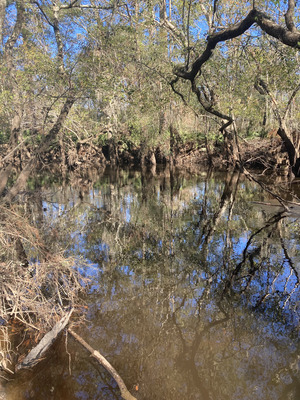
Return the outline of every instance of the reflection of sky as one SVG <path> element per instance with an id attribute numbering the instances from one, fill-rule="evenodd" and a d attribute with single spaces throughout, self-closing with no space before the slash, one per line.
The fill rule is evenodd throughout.
<path id="1" fill-rule="evenodd" d="M 125 216 L 124 217 L 124 221 L 128 223 L 130 222 L 131 218 L 131 211 L 132 203 L 134 202 L 134 198 L 128 194 L 124 198 L 120 203 L 120 209 L 121 215 Z"/>
<path id="2" fill-rule="evenodd" d="M 228 208 L 219 219 L 217 226 L 213 227 L 211 239 L 206 245 L 203 234 L 205 228 L 218 209 L 219 201 L 224 187 L 223 183 L 215 185 L 210 183 L 207 187 L 201 182 L 180 189 L 171 202 L 167 194 L 157 187 L 156 191 L 151 191 L 146 202 L 142 200 L 140 190 L 134 191 L 134 185 L 129 185 L 111 194 L 109 187 L 90 191 L 81 203 L 75 195 L 71 203 L 61 205 L 58 196 L 55 202 L 44 202 L 45 216 L 50 225 L 61 224 L 72 239 L 69 251 L 90 259 L 83 271 L 95 281 L 90 294 L 99 295 L 95 308 L 104 313 L 112 313 L 125 318 L 127 310 L 125 305 L 128 301 L 128 313 L 132 299 L 143 299 L 143 291 L 148 290 L 154 295 L 153 302 L 149 301 L 146 306 L 154 314 L 159 303 L 167 300 L 169 309 L 174 310 L 183 302 L 182 291 L 186 294 L 180 324 L 187 334 L 192 320 L 198 316 L 206 324 L 225 317 L 212 298 L 221 293 L 228 273 L 243 261 L 245 248 L 247 256 L 264 243 L 263 251 L 253 256 L 253 266 L 258 268 L 250 277 L 251 264 L 247 258 L 232 288 L 232 304 L 238 328 L 234 339 L 230 346 L 237 346 L 236 353 L 241 352 L 239 346 L 243 347 L 244 363 L 236 359 L 235 373 L 247 386 L 250 394 L 246 396 L 243 388 L 236 387 L 233 391 L 231 398 L 236 400 L 278 398 L 276 388 L 266 388 L 270 368 L 265 366 L 267 361 L 280 366 L 285 354 L 295 351 L 295 344 L 288 345 L 290 332 L 298 326 L 299 318 L 295 308 L 299 299 L 299 288 L 295 288 L 297 277 L 285 256 L 279 239 L 276 235 L 269 240 L 264 232 L 253 238 L 250 245 L 246 248 L 249 237 L 263 226 L 263 215 L 253 209 L 243 197 L 236 200 L 231 220 L 228 216 Z M 293 232 L 287 231 L 285 244 L 295 265 L 299 256 L 298 232 L 295 226 Z M 117 339 L 130 344 L 139 344 L 139 339 L 133 331 L 121 332 Z M 243 336 L 251 333 L 255 339 L 255 346 L 249 344 Z M 160 295 L 172 287 L 172 296 L 161 299 Z M 274 342 L 283 347 L 282 351 L 274 350 Z M 253 317 L 253 326 L 242 324 Z M 134 241 L 135 236 L 143 238 L 143 242 Z M 205 365 L 204 361 L 197 360 L 198 366 Z M 122 347 L 120 343 L 115 351 L 121 352 Z M 166 287 L 159 289 L 161 282 L 165 282 Z M 285 219 L 282 223 L 288 225 L 291 221 Z M 207 281 L 211 282 L 208 293 Z M 130 314 L 126 318 L 130 319 L 135 317 Z M 116 241 L 117 230 L 120 235 Z M 83 392 L 79 397 L 85 399 Z M 226 251 L 231 255 L 226 258 Z M 220 333 L 220 344 L 223 339 Z M 205 213 L 201 214 L 203 206 Z M 299 221 L 293 221 L 296 226 Z M 223 363 L 221 352 L 219 356 Z"/>
<path id="3" fill-rule="evenodd" d="M 96 241 L 90 242 L 86 234 L 89 225 L 105 222 L 100 209 L 106 210 L 116 206 L 110 203 L 109 188 L 104 190 L 98 189 L 91 190 L 88 194 L 86 204 L 78 205 L 78 198 L 73 198 L 68 205 L 57 202 L 42 202 L 45 210 L 45 217 L 50 223 L 60 218 L 75 218 L 74 229 L 70 234 L 72 241 L 69 251 L 86 255 L 92 251 L 101 255 L 101 259 L 105 262 L 109 260 L 110 246 L 99 236 Z M 174 197 L 173 202 L 176 206 L 176 212 L 173 212 L 173 217 L 178 220 L 182 214 L 184 221 L 179 230 L 175 228 L 173 233 L 174 237 L 168 240 L 168 245 L 173 247 L 168 251 L 170 255 L 175 249 L 179 240 L 182 245 L 191 246 L 189 234 L 192 229 L 195 243 L 199 242 L 198 246 L 198 252 L 202 251 L 201 237 L 203 221 L 198 222 L 198 228 L 193 229 L 199 218 L 193 211 L 203 207 L 207 188 L 203 181 L 195 185 L 184 189 L 184 198 L 182 198 L 182 190 Z M 272 291 L 289 292 L 294 288 L 297 281 L 296 275 L 291 271 L 289 263 L 284 260 L 283 250 L 278 251 L 278 245 L 275 245 L 268 258 L 270 265 L 278 265 L 279 259 L 281 259 L 279 276 L 273 284 Z M 119 216 L 123 222 L 123 226 L 130 225 L 133 220 L 132 215 L 137 212 L 141 206 L 138 194 L 133 192 L 133 185 L 130 185 L 124 194 L 118 195 L 118 199 L 116 213 L 119 208 Z M 217 228 L 212 238 L 211 249 L 208 253 L 207 260 L 210 264 L 210 273 L 218 273 L 219 265 L 222 261 L 223 253 L 228 238 Z M 239 229 L 239 235 L 231 234 L 232 255 L 235 262 L 241 261 L 248 240 L 252 232 L 248 229 Z M 147 246 L 147 248 L 137 248 L 132 254 L 141 259 L 151 260 L 156 253 L 160 254 L 163 249 L 163 241 L 158 238 L 155 248 Z M 259 273 L 259 279 L 254 279 L 251 284 L 253 286 L 266 287 L 270 286 L 269 281 L 273 279 L 273 273 Z M 218 204 L 210 197 L 205 199 L 206 215 L 213 215 Z M 165 207 L 165 200 L 161 203 L 161 191 L 158 187 L 154 198 L 158 208 Z M 216 184 L 213 190 L 209 188 L 212 193 L 222 193 L 223 184 Z M 221 217 L 219 224 L 224 224 L 229 219 L 226 212 Z M 238 223 L 241 215 L 237 213 L 232 215 L 232 221 Z M 292 239 L 290 245 L 299 250 L 299 245 L 296 239 Z M 250 252 L 256 247 L 255 239 L 246 251 Z M 177 262 L 185 263 L 180 255 Z M 76 206 L 79 211 L 72 215 L 73 210 Z M 243 219 L 247 221 L 247 215 L 242 215 Z M 241 184 L 241 188 L 245 189 L 245 184 Z M 149 212 L 146 217 L 152 216 Z M 94 229 L 98 230 L 96 224 Z M 130 268 L 130 264 L 126 268 Z"/>

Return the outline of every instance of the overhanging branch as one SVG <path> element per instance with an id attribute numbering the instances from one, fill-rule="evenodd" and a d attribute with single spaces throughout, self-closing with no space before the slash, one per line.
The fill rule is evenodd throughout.
<path id="1" fill-rule="evenodd" d="M 293 32 L 297 32 L 296 25 L 295 27 L 294 20 L 294 16 L 296 0 L 289 0 L 288 3 L 288 9 L 285 15 L 285 19 L 286 25 L 289 31 Z"/>
<path id="2" fill-rule="evenodd" d="M 255 9 L 252 9 L 246 17 L 240 22 L 219 32 L 215 32 L 207 37 L 207 44 L 205 49 L 201 55 L 194 61 L 190 70 L 189 71 L 184 68 L 175 68 L 174 71 L 175 75 L 184 79 L 187 80 L 193 81 L 197 75 L 201 70 L 202 65 L 209 60 L 213 53 L 214 49 L 218 43 L 227 41 L 242 35 L 244 33 L 254 24 L 256 24 L 260 27 L 262 31 L 275 38 L 284 44 L 288 46 L 300 49 L 300 32 L 295 29 L 292 31 L 274 22 L 262 12 Z"/>

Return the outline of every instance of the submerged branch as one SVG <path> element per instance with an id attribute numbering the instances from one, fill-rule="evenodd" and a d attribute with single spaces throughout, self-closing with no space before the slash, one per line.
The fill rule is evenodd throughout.
<path id="1" fill-rule="evenodd" d="M 128 390 L 123 380 L 113 366 L 108 362 L 104 356 L 97 351 L 92 348 L 84 339 L 70 328 L 69 327 L 68 331 L 77 341 L 91 353 L 91 356 L 95 358 L 111 375 L 114 378 L 120 389 L 122 398 L 125 400 L 135 400 L 137 399 L 133 396 L 131 394 Z"/>

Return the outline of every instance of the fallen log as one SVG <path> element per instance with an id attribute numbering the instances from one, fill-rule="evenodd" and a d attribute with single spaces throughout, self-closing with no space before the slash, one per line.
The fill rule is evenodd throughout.
<path id="1" fill-rule="evenodd" d="M 122 398 L 125 400 L 137 400 L 128 390 L 123 380 L 113 366 L 107 361 L 105 357 L 95 350 L 79 335 L 70 328 L 69 327 L 68 331 L 79 343 L 91 353 L 91 356 L 95 358 L 111 375 L 115 380 L 119 387 L 121 394 Z"/>
<path id="2" fill-rule="evenodd" d="M 63 317 L 60 321 L 55 324 L 51 331 L 44 335 L 38 345 L 33 348 L 23 360 L 23 361 L 16 366 L 16 372 L 24 368 L 30 368 L 36 365 L 43 357 L 43 356 L 56 339 L 62 330 L 66 327 L 73 312 L 73 308 L 68 314 Z"/>

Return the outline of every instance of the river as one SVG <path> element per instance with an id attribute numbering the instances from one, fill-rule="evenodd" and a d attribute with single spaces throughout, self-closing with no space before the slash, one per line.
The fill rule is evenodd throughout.
<path id="1" fill-rule="evenodd" d="M 81 272 L 91 281 L 81 304 L 86 311 L 85 321 L 74 328 L 93 348 L 101 352 L 116 369 L 133 395 L 140 400 L 293 400 L 300 399 L 299 286 L 300 262 L 300 231 L 298 216 L 286 215 L 260 186 L 235 173 L 224 174 L 201 171 L 198 175 L 170 174 L 169 170 L 153 175 L 143 175 L 138 171 L 114 171 L 106 172 L 100 177 L 79 182 L 74 180 L 70 185 L 50 184 L 37 189 L 42 205 L 42 214 L 36 219 L 49 231 L 49 240 L 55 241 L 68 254 L 81 256 L 87 261 Z M 60 400 L 121 399 L 118 387 L 110 375 L 70 336 L 64 336 L 53 347 L 48 357 L 32 370 L 24 372 L 6 385 L 7 400 L 33 399 Z M 293 187 L 296 193 L 299 189 L 296 183 Z"/>

